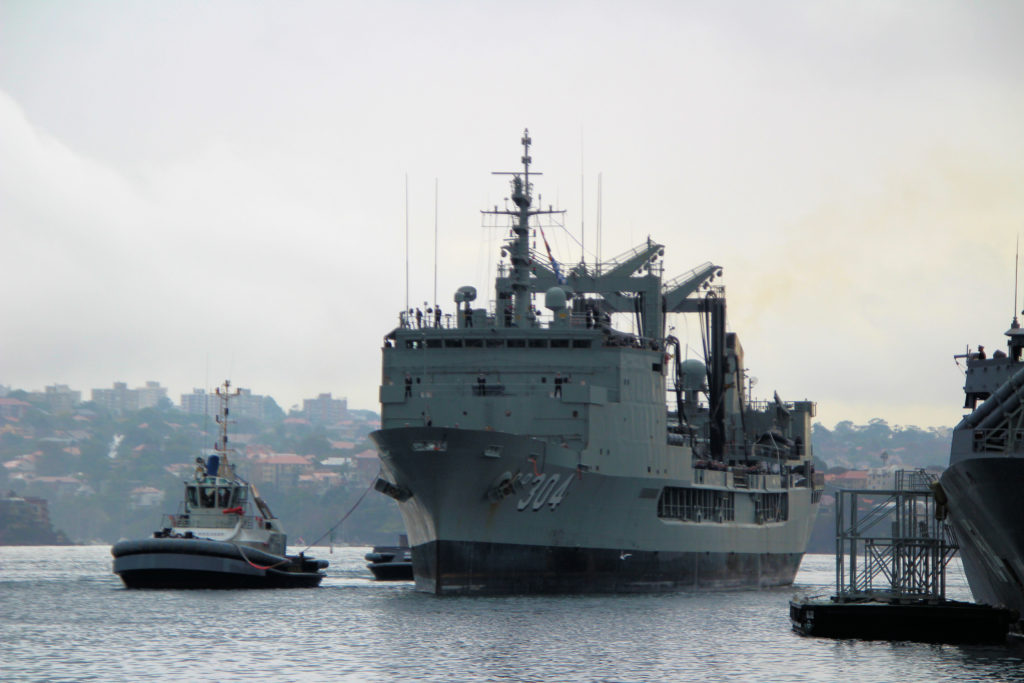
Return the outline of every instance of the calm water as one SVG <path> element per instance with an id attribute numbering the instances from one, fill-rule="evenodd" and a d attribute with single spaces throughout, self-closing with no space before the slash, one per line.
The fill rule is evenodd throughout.
<path id="1" fill-rule="evenodd" d="M 790 631 L 787 602 L 795 590 L 828 591 L 833 577 L 832 557 L 807 555 L 795 588 L 758 592 L 572 597 L 438 598 L 414 592 L 409 584 L 374 584 L 362 558 L 367 548 L 317 549 L 333 563 L 321 588 L 268 591 L 128 591 L 111 572 L 109 548 L 93 547 L 0 547 L 0 679 L 7 681 L 265 680 L 570 681 L 934 681 L 1024 680 L 1024 643 L 988 648 L 901 643 L 844 641 L 803 638 Z M 961 573 L 950 575 L 951 597 L 968 597 Z"/>

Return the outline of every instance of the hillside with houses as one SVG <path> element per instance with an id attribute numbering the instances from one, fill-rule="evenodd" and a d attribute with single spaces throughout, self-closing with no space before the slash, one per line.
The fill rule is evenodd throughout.
<path id="1" fill-rule="evenodd" d="M 157 381 L 132 389 L 124 383 L 93 391 L 84 402 L 80 392 L 59 384 L 35 392 L 0 387 L 0 543 L 55 542 L 66 538 L 81 543 L 111 543 L 121 538 L 145 536 L 164 525 L 161 515 L 178 512 L 184 480 L 192 476 L 196 459 L 212 452 L 217 432 L 215 395 L 198 388 L 174 404 Z M 335 524 L 374 481 L 379 461 L 366 435 L 380 426 L 376 413 L 349 409 L 346 401 L 326 393 L 303 401 L 303 406 L 285 413 L 273 399 L 242 388 L 231 404 L 231 458 L 239 474 L 255 485 L 283 522 L 292 542 L 312 541 Z M 367 496 L 356 512 L 333 535 L 336 543 L 394 542 L 402 523 L 392 500 L 375 493 Z M 18 533 L 1 531 L 17 525 Z M 25 519 L 36 520 L 27 528 Z"/>

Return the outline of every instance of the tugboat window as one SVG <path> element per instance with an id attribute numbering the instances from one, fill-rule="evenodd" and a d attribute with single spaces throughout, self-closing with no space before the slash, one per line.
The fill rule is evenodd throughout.
<path id="1" fill-rule="evenodd" d="M 188 507 L 198 507 L 198 494 L 195 486 L 187 486 L 186 489 L 186 499 Z"/>
<path id="2" fill-rule="evenodd" d="M 215 506 L 216 490 L 214 487 L 202 487 L 201 493 L 202 507 L 207 508 L 211 508 Z"/>
<path id="3" fill-rule="evenodd" d="M 218 501 L 219 507 L 227 508 L 230 498 L 230 489 L 223 487 L 219 489 Z"/>

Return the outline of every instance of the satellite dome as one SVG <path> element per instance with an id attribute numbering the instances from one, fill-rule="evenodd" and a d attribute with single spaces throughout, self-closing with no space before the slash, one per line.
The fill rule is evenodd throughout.
<path id="1" fill-rule="evenodd" d="M 689 359 L 682 362 L 683 389 L 687 391 L 698 391 L 706 389 L 707 373 L 705 363 L 697 359 Z"/>
<path id="2" fill-rule="evenodd" d="M 553 311 L 565 309 L 567 297 L 566 292 L 561 286 L 555 286 L 547 290 L 545 294 L 545 307 Z"/>

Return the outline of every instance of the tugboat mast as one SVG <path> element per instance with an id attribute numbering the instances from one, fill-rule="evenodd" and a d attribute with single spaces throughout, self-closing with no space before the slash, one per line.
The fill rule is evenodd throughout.
<path id="1" fill-rule="evenodd" d="M 228 446 L 229 402 L 231 397 L 240 395 L 240 390 L 236 389 L 234 393 L 230 393 L 230 380 L 225 380 L 222 391 L 221 387 L 216 387 L 215 392 L 220 401 L 220 410 L 215 418 L 220 428 L 220 437 L 213 448 L 220 458 L 220 470 L 225 478 L 233 478 L 233 473 L 227 454 L 232 450 Z"/>

